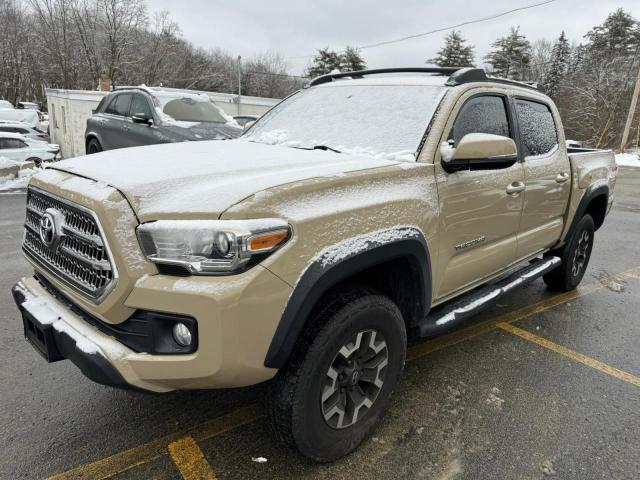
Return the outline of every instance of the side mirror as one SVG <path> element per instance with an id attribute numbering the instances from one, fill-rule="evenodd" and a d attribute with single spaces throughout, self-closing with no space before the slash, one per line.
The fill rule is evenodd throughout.
<path id="1" fill-rule="evenodd" d="M 153 119 L 148 117 L 146 114 L 142 113 L 137 113 L 132 116 L 132 120 L 134 123 L 141 124 L 152 125 L 153 123 Z"/>
<path id="2" fill-rule="evenodd" d="M 471 133 L 464 136 L 459 142 L 458 146 L 454 148 L 448 144 L 442 144 L 441 151 L 443 168 L 449 172 L 464 170 L 480 170 L 508 168 L 516 163 L 518 159 L 516 143 L 510 138 L 498 135 L 478 133 Z"/>

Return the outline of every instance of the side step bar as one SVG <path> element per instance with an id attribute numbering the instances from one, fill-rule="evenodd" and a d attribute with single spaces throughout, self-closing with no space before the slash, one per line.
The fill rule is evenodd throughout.
<path id="1" fill-rule="evenodd" d="M 418 325 L 418 333 L 420 337 L 429 337 L 438 335 L 469 318 L 490 305 L 505 294 L 517 287 L 524 286 L 554 269 L 561 263 L 561 258 L 553 256 L 537 260 L 506 278 L 501 280 L 496 283 L 482 287 L 462 296 L 460 300 L 455 300 L 431 313 Z"/>

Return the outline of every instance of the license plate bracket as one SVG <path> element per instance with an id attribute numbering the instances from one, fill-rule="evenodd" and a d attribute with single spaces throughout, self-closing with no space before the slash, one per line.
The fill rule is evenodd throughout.
<path id="1" fill-rule="evenodd" d="M 22 313 L 24 332 L 24 336 L 32 345 L 39 354 L 49 363 L 65 359 L 60 353 L 55 342 L 54 331 L 52 325 L 41 323 L 27 311 L 22 308 Z"/>

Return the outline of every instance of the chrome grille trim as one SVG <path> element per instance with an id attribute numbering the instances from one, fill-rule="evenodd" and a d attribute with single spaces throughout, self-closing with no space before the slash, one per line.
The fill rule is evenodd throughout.
<path id="1" fill-rule="evenodd" d="M 94 211 L 85 207 L 30 185 L 27 192 L 27 202 L 23 251 L 30 260 L 62 282 L 94 303 L 100 303 L 115 286 L 118 278 L 117 271 L 112 259 L 113 258 L 100 223 Z M 56 208 L 64 217 L 64 223 L 61 227 L 64 237 L 55 252 L 42 241 L 39 231 L 40 218 L 48 208 Z"/>

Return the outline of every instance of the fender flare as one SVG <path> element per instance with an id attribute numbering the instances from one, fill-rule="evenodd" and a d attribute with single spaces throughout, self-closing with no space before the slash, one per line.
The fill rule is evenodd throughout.
<path id="1" fill-rule="evenodd" d="M 416 292 L 423 292 L 416 300 L 414 307 L 414 319 L 421 319 L 425 317 L 431 305 L 431 267 L 429 249 L 425 238 L 418 229 L 407 227 L 408 236 L 384 243 L 368 242 L 366 249 L 353 254 L 335 263 L 327 262 L 327 258 L 339 248 L 330 249 L 315 258 L 299 279 L 288 301 L 265 357 L 265 366 L 271 368 L 280 368 L 284 366 L 293 350 L 311 312 L 316 303 L 330 288 L 367 269 L 394 259 L 405 258 L 409 261 L 415 277 L 419 283 L 416 287 Z"/>
<path id="2" fill-rule="evenodd" d="M 584 215 L 588 206 L 593 199 L 604 194 L 608 202 L 609 192 L 609 187 L 607 183 L 598 182 L 589 186 L 583 196 L 573 217 L 572 223 L 564 239 L 565 244 L 572 237 L 579 221 Z"/>

